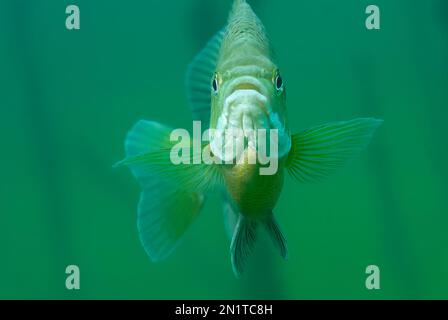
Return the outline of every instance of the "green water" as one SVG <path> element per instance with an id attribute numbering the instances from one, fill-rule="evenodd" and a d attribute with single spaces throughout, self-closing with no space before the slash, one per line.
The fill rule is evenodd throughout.
<path id="1" fill-rule="evenodd" d="M 65 27 L 65 1 L 24 1 L 2 0 L 0 4 L 0 147 L 0 298 L 272 298 L 279 299 L 324 298 L 448 298 L 448 170 L 448 157 L 446 120 L 448 115 L 448 5 L 446 0 L 410 1 L 259 0 L 250 1 L 269 32 L 287 86 L 289 121 L 294 132 L 323 122 L 369 116 L 385 119 L 368 149 L 346 167 L 322 183 L 307 185 L 288 179 L 275 212 L 288 240 L 290 253 L 289 261 L 283 261 L 263 234 L 242 280 L 235 279 L 230 265 L 229 244 L 225 234 L 219 197 L 212 196 L 178 248 L 168 260 L 157 264 L 150 262 L 139 242 L 136 227 L 136 208 L 140 188 L 126 169 L 112 169 L 112 164 L 124 157 L 123 142 L 127 131 L 140 118 L 150 119 L 178 127 L 191 127 L 183 86 L 186 66 L 200 48 L 225 22 L 231 2 L 206 0 L 136 1 L 75 0 L 81 11 L 81 30 L 68 32 Z M 68 292 L 65 287 L 65 266 L 77 264 L 81 271 L 81 290 Z M 364 26 L 366 6 L 373 3 L 381 8 L 381 30 L 369 31 Z M 381 269 L 381 290 L 365 289 L 365 267 L 372 263 Z"/>

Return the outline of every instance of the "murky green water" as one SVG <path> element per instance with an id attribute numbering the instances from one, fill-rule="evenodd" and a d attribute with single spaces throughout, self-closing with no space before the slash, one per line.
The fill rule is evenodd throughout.
<path id="1" fill-rule="evenodd" d="M 448 172 L 446 166 L 448 159 L 446 120 L 448 115 L 448 6 L 445 0 L 415 1 L 253 0 L 253 6 L 269 31 L 288 90 L 288 113 L 293 132 L 324 122 L 370 116 L 385 119 L 369 148 L 349 165 L 323 183 L 304 185 L 288 179 L 275 213 L 289 241 L 290 259 L 283 262 L 267 238 L 262 236 L 242 280 L 233 277 L 218 195 L 212 196 L 180 247 L 167 261 L 156 264 L 150 262 L 139 243 L 136 227 L 136 208 L 140 189 L 127 170 L 114 170 L 111 165 L 123 157 L 123 141 L 128 129 L 140 118 L 151 119 L 178 127 L 191 127 L 183 86 L 186 66 L 200 48 L 225 22 L 230 2 L 205 0 L 173 1 L 73 1 L 81 8 L 81 31 L 65 30 L 65 1 L 4 1 L 0 1 L 0 104 L 1 170 L 0 211 L 0 298 L 7 298 L 448 298 Z M 381 8 L 381 31 L 367 31 L 364 25 L 365 7 L 372 2 Z M 65 290 L 65 266 L 75 264 L 81 268 L 81 291 Z M 365 289 L 365 267 L 372 264 L 379 265 L 381 272 L 381 290 L 371 291 Z"/>

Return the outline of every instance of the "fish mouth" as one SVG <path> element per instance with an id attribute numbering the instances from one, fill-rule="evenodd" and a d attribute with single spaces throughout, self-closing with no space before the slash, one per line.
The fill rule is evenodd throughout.
<path id="1" fill-rule="evenodd" d="M 289 151 L 290 145 L 290 141 L 283 141 L 289 139 L 284 126 L 279 119 L 278 115 L 271 111 L 269 107 L 269 100 L 257 88 L 254 84 L 246 82 L 238 84 L 237 89 L 231 95 L 227 97 L 224 103 L 222 112 L 217 121 L 215 132 L 210 138 L 210 143 L 213 153 L 221 159 L 225 161 L 229 161 L 235 159 L 243 150 L 250 149 L 257 151 L 260 147 L 260 143 L 266 143 L 267 140 L 260 138 L 260 130 L 265 136 L 270 136 L 270 129 L 277 129 L 278 138 L 276 139 L 278 143 L 278 147 L 285 144 Z M 279 149 L 280 153 L 284 153 L 284 151 Z M 239 151 L 234 148 L 240 147 Z M 266 144 L 263 149 L 266 150 Z M 229 153 L 229 148 L 232 149 Z"/>
<path id="2" fill-rule="evenodd" d="M 241 129 L 244 131 L 262 129 L 270 129 L 268 103 L 268 99 L 256 89 L 249 89 L 252 85 L 248 83 L 238 85 L 244 88 L 236 90 L 224 101 L 223 111 L 218 121 L 217 129 Z"/>
<path id="3" fill-rule="evenodd" d="M 233 91 L 242 90 L 254 90 L 260 92 L 259 88 L 256 84 L 249 82 L 244 82 L 242 83 L 236 84 L 234 88 L 236 89 Z"/>
<path id="4" fill-rule="evenodd" d="M 266 87 L 262 84 L 260 80 L 253 76 L 247 75 L 240 77 L 232 82 L 229 89 L 232 94 L 228 97 L 230 98 L 233 95 L 237 95 L 238 91 L 243 90 L 251 90 L 256 91 L 262 95 L 266 97 L 270 94 L 269 93 Z"/>

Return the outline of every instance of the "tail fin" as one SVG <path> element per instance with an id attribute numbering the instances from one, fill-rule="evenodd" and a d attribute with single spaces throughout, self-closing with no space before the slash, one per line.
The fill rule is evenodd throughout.
<path id="1" fill-rule="evenodd" d="M 138 228 L 140 239 L 145 250 L 153 261 L 161 260 L 167 257 L 174 249 L 200 210 L 204 200 L 203 194 L 208 186 L 212 184 L 215 177 L 212 173 L 213 167 L 200 165 L 174 165 L 170 160 L 170 152 L 174 143 L 170 141 L 171 129 L 158 123 L 141 120 L 130 131 L 127 137 L 125 145 L 127 158 L 115 166 L 125 165 L 129 167 L 142 188 L 138 210 Z"/>
<path id="2" fill-rule="evenodd" d="M 252 253 L 256 239 L 256 234 L 259 222 L 263 224 L 271 238 L 275 246 L 279 249 L 281 256 L 286 260 L 288 256 L 288 252 L 285 238 L 282 233 L 277 223 L 272 215 L 265 221 L 259 221 L 248 218 L 238 213 L 239 218 L 234 230 L 231 246 L 231 259 L 233 270 L 237 278 L 241 276 L 247 260 L 248 256 Z"/>

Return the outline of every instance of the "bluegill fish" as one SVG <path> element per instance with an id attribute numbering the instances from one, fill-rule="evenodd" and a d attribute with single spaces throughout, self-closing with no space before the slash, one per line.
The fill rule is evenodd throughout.
<path id="1" fill-rule="evenodd" d="M 172 129 L 159 123 L 141 120 L 130 131 L 125 142 L 126 158 L 116 165 L 127 165 L 142 187 L 142 191 L 138 208 L 138 228 L 140 239 L 147 253 L 153 261 L 163 260 L 172 252 L 198 214 L 210 189 L 222 190 L 225 222 L 231 241 L 230 250 L 232 267 L 236 277 L 242 273 L 247 259 L 254 247 L 258 228 L 264 227 L 283 258 L 288 256 L 286 241 L 274 216 L 273 211 L 281 193 L 286 171 L 300 182 L 314 181 L 326 177 L 365 147 L 382 121 L 370 117 L 325 124 L 294 134 L 290 134 L 286 106 L 286 86 L 278 67 L 274 62 L 271 48 L 263 25 L 245 0 L 235 0 L 226 26 L 212 38 L 189 66 L 186 81 L 188 101 L 193 113 L 193 119 L 199 121 L 204 129 L 214 129 L 207 142 L 189 141 L 182 144 L 172 139 Z M 265 140 L 275 140 L 276 152 L 271 156 L 276 162 L 275 173 L 262 175 L 259 170 L 266 167 L 266 163 L 245 161 L 254 156 L 261 146 L 259 139 L 251 144 L 245 140 L 250 133 L 262 130 L 276 133 Z M 171 158 L 173 150 L 187 152 L 194 160 L 204 155 L 187 147 L 197 144 L 216 159 L 225 161 L 209 163 L 198 161 L 174 163 Z M 228 156 L 219 142 L 225 141 L 226 132 L 234 129 L 244 132 L 242 136 L 238 136 L 244 147 L 242 153 Z M 232 162 L 237 156 L 244 161 Z"/>

